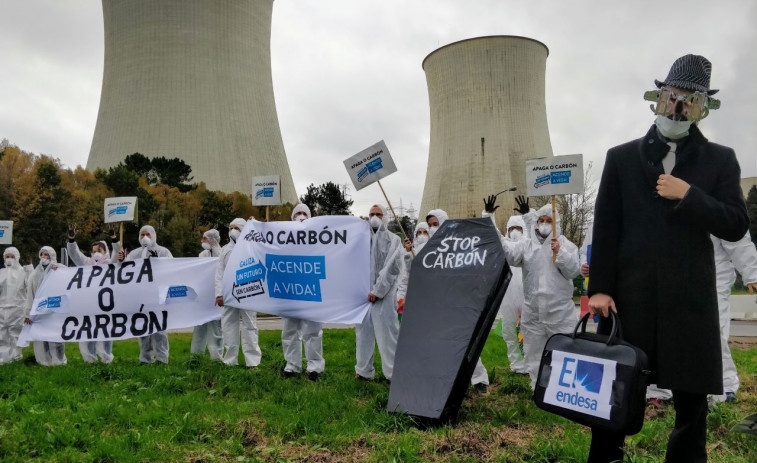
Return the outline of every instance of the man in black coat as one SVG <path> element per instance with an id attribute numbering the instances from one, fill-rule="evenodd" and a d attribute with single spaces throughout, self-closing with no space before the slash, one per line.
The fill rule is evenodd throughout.
<path id="1" fill-rule="evenodd" d="M 709 90 L 711 63 L 702 56 L 687 55 L 675 61 L 665 81 L 655 81 L 658 88 L 657 120 L 644 137 L 608 150 L 596 202 L 589 285 L 590 311 L 607 317 L 609 309 L 619 313 L 625 340 L 644 350 L 649 357 L 653 383 L 673 391 L 677 421 L 668 441 L 666 462 L 703 462 L 707 461 L 706 438 L 707 394 L 722 394 L 722 373 L 714 260 L 710 234 L 728 241 L 738 240 L 745 234 L 749 223 L 740 185 L 740 168 L 733 149 L 707 141 L 694 123 L 720 104 L 710 97 L 718 90 Z M 624 436 L 593 429 L 589 462 L 608 462 L 622 459 Z M 600 330 L 607 330 L 608 318 L 600 321 Z"/>

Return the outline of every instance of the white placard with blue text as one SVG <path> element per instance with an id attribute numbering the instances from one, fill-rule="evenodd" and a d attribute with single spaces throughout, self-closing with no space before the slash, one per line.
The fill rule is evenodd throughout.
<path id="1" fill-rule="evenodd" d="M 270 175 L 268 176 L 259 176 L 253 177 L 252 204 L 256 206 L 270 206 L 281 205 L 280 176 L 278 175 Z"/>
<path id="2" fill-rule="evenodd" d="M 114 264 L 73 267 L 60 267 L 48 273 L 35 294 L 30 314 L 32 324 L 24 325 L 17 345 L 24 347 L 31 341 L 72 342 L 129 339 L 171 329 L 187 328 L 220 319 L 222 309 L 215 305 L 214 279 L 218 258 L 150 258 Z"/>
<path id="3" fill-rule="evenodd" d="M 356 189 L 359 190 L 397 171 L 396 166 L 385 143 L 383 140 L 363 150 L 343 162 Z"/>
<path id="4" fill-rule="evenodd" d="M 320 216 L 302 221 L 268 222 L 248 221 L 228 259 L 223 279 L 224 305 L 233 307 L 306 320 L 349 324 L 362 322 L 370 305 L 367 299 L 370 289 L 370 224 L 354 216 Z"/>
<path id="5" fill-rule="evenodd" d="M 552 354 L 551 371 L 549 382 L 544 395 L 544 402 L 559 407 L 609 420 L 611 411 L 611 399 L 613 383 L 616 377 L 617 364 L 615 361 L 554 350 Z"/>
<path id="6" fill-rule="evenodd" d="M 577 154 L 526 160 L 526 174 L 527 196 L 547 196 L 556 195 L 579 194 L 584 191 L 583 154 Z"/>
<path id="7" fill-rule="evenodd" d="M 137 202 L 137 197 L 118 197 L 114 198 L 106 198 L 104 204 L 104 222 L 108 223 L 129 221 L 133 221 L 134 219 Z"/>
<path id="8" fill-rule="evenodd" d="M 12 244 L 13 221 L 0 221 L 0 244 L 4 244 L 8 245 Z"/>

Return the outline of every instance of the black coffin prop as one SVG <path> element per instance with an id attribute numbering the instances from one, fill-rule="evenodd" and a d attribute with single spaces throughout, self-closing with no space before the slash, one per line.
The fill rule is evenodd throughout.
<path id="1" fill-rule="evenodd" d="M 428 424 L 440 424 L 455 420 L 480 355 L 511 277 L 497 230 L 489 218 L 446 221 L 413 260 L 401 327 L 398 341 L 387 409 L 391 412 L 404 413 L 422 418 Z"/>

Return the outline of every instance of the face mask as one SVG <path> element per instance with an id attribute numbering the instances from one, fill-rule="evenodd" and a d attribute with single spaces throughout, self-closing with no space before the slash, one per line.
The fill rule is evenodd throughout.
<path id="1" fill-rule="evenodd" d="M 672 140 L 676 140 L 684 137 L 689 134 L 689 129 L 692 123 L 691 121 L 675 121 L 659 114 L 654 122 L 662 136 Z"/>
<path id="2" fill-rule="evenodd" d="M 415 242 L 418 245 L 422 245 L 426 243 L 428 241 L 429 237 L 425 235 L 420 235 L 416 237 Z"/>
<path id="3" fill-rule="evenodd" d="M 211 249 L 211 245 L 209 243 L 203 242 L 201 244 L 202 248 L 206 250 L 210 250 Z"/>
<path id="4" fill-rule="evenodd" d="M 548 236 L 552 231 L 552 224 L 543 223 L 539 225 L 538 226 L 538 230 L 540 234 L 544 237 Z"/>
<path id="5" fill-rule="evenodd" d="M 103 253 L 100 252 L 96 252 L 92 254 L 92 258 L 96 261 L 100 261 L 103 257 L 104 256 Z"/>
<path id="6" fill-rule="evenodd" d="M 370 222 L 371 227 L 375 230 L 379 228 L 382 224 L 383 222 L 379 217 L 375 216 L 374 216 L 372 217 L 371 217 L 369 222 Z"/>
<path id="7" fill-rule="evenodd" d="M 40 263 L 43 267 L 49 265 L 51 261 L 50 260 L 50 259 L 45 258 L 41 258 L 40 261 Z"/>
<path id="8" fill-rule="evenodd" d="M 229 237 L 232 241 L 236 242 L 240 234 L 240 231 L 236 229 L 232 229 L 229 233 Z"/>
<path id="9" fill-rule="evenodd" d="M 431 237 L 435 234 L 438 229 L 438 226 L 431 226 L 429 229 L 429 236 Z"/>
<path id="10" fill-rule="evenodd" d="M 513 241 L 519 241 L 522 237 L 522 232 L 521 232 L 517 230 L 514 230 L 510 232 L 510 239 Z"/>
<path id="11" fill-rule="evenodd" d="M 308 218 L 305 216 L 300 215 L 296 217 L 295 220 L 301 222 L 305 221 Z"/>
<path id="12" fill-rule="evenodd" d="M 5 257 L 4 262 L 5 267 L 13 267 L 15 263 L 15 258 L 6 258 Z"/>
<path id="13" fill-rule="evenodd" d="M 151 238 L 150 238 L 146 236 L 142 238 L 141 238 L 140 242 L 143 247 L 149 247 L 152 242 Z"/>

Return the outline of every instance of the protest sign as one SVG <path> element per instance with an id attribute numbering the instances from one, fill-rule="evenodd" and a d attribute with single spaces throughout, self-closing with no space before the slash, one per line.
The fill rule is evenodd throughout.
<path id="1" fill-rule="evenodd" d="M 467 390 L 475 367 L 497 313 L 511 276 L 498 233 L 491 219 L 446 220 L 412 261 L 404 312 L 396 352 L 387 410 L 443 422 L 454 420 Z"/>
<path id="2" fill-rule="evenodd" d="M 12 244 L 13 221 L 0 221 L 0 244 L 5 244 L 9 245 Z"/>
<path id="3" fill-rule="evenodd" d="M 583 167 L 583 158 L 580 154 L 526 160 L 526 180 L 528 196 L 541 196 L 575 194 L 580 194 L 584 190 Z"/>
<path id="4" fill-rule="evenodd" d="M 281 204 L 280 177 L 279 175 L 270 175 L 268 176 L 259 176 L 253 177 L 252 204 L 255 206 L 273 206 Z"/>
<path id="5" fill-rule="evenodd" d="M 270 222 L 248 221 L 229 257 L 223 278 L 224 304 L 232 307 L 319 322 L 361 323 L 370 305 L 367 299 L 370 289 L 370 225 L 366 222 L 353 216 L 321 216 L 302 221 Z"/>
<path id="6" fill-rule="evenodd" d="M 36 293 L 30 316 L 34 323 L 24 326 L 17 345 L 24 347 L 31 341 L 68 342 L 127 339 L 152 334 L 159 331 L 196 326 L 221 317 L 221 309 L 214 305 L 214 278 L 217 265 L 217 258 L 183 258 L 169 259 L 153 258 L 115 264 L 75 267 L 60 267 L 48 273 Z"/>
<path id="7" fill-rule="evenodd" d="M 134 220 L 137 201 L 137 197 L 118 197 L 114 198 L 106 198 L 104 203 L 105 223 L 121 222 Z"/>
<path id="8" fill-rule="evenodd" d="M 365 149 L 345 160 L 344 164 L 355 188 L 359 190 L 397 171 L 397 169 L 387 147 L 383 140 Z"/>

